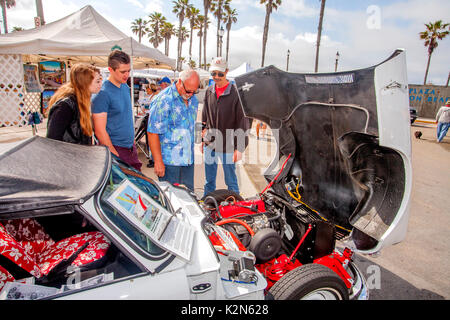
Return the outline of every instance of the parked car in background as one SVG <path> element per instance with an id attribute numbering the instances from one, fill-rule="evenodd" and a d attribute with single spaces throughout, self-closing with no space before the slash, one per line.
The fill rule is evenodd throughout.
<path id="1" fill-rule="evenodd" d="M 410 123 L 413 124 L 417 118 L 418 116 L 417 117 L 417 112 L 416 108 L 410 106 L 409 108 L 410 110 Z"/>

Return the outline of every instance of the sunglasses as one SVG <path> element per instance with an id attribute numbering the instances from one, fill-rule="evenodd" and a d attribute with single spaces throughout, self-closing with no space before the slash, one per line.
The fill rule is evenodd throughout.
<path id="1" fill-rule="evenodd" d="M 225 75 L 225 73 L 219 72 L 211 72 L 211 76 L 214 77 L 217 75 L 219 77 L 224 77 Z"/>
<path id="2" fill-rule="evenodd" d="M 191 95 L 199 93 L 199 89 L 197 89 L 194 91 L 188 91 L 185 87 L 183 80 L 182 82 L 183 88 L 187 94 L 193 94 Z"/>

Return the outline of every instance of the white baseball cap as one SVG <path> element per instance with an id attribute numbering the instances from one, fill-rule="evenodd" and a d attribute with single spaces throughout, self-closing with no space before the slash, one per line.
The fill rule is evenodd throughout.
<path id="1" fill-rule="evenodd" d="M 227 62 L 224 58 L 220 57 L 215 57 L 217 58 L 213 58 L 209 69 L 210 72 L 215 71 L 225 72 L 228 68 Z"/>

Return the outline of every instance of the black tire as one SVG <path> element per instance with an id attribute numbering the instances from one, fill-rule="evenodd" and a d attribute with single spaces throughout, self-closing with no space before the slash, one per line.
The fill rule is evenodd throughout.
<path id="1" fill-rule="evenodd" d="M 201 199 L 209 204 L 207 197 L 209 196 L 215 199 L 220 206 L 220 203 L 224 201 L 231 196 L 237 201 L 243 201 L 244 199 L 238 194 L 236 192 L 225 189 L 219 189 L 209 193 L 204 197 Z"/>
<path id="2" fill-rule="evenodd" d="M 273 296 L 275 300 L 291 300 L 310 299 L 319 300 L 323 299 L 328 300 L 348 300 L 349 298 L 348 290 L 342 279 L 337 274 L 327 267 L 319 264 L 306 264 L 292 270 L 286 274 L 270 288 L 269 293 Z"/>

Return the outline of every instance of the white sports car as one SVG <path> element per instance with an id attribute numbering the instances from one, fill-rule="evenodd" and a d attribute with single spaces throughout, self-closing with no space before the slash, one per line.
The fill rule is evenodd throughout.
<path id="1" fill-rule="evenodd" d="M 113 157 L 104 146 L 87 147 L 60 142 L 36 136 L 25 141 L 0 146 L 0 299 L 258 299 L 368 299 L 368 292 L 364 278 L 352 261 L 353 252 L 374 253 L 405 238 L 411 190 L 411 151 L 405 53 L 399 50 L 383 63 L 366 69 L 328 74 L 303 74 L 285 73 L 273 67 L 262 68 L 235 79 L 245 115 L 266 122 L 277 134 L 279 152 L 266 176 L 269 186 L 259 194 L 247 199 L 226 190 L 218 190 L 201 199 L 185 188 L 152 180 Z M 337 239 L 347 247 L 340 251 L 335 248 Z"/>

